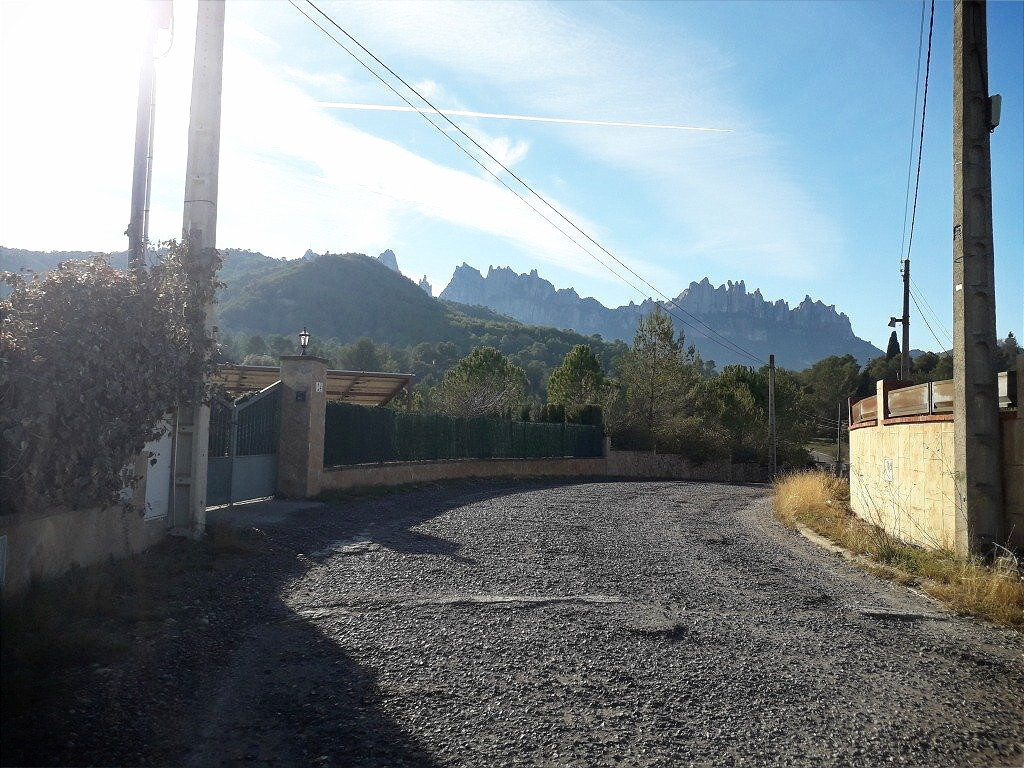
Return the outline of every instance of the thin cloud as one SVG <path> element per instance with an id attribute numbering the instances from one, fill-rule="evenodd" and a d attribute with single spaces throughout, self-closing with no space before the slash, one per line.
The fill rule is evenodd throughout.
<path id="1" fill-rule="evenodd" d="M 440 108 L 436 111 L 445 115 L 490 119 L 583 125 L 705 132 L 731 133 L 733 129 L 649 123 L 626 122 L 580 119 L 489 113 L 465 110 L 457 110 Z M 413 112 L 433 114 L 435 110 L 428 108 L 419 108 L 397 105 L 361 104 L 356 103 L 316 101 L 317 106 L 333 109 L 404 112 Z"/>

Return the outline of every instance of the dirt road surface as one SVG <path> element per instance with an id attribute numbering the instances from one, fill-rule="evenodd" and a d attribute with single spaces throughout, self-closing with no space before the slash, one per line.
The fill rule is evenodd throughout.
<path id="1" fill-rule="evenodd" d="M 57 713 L 47 728 L 73 734 L 18 754 L 42 762 L 127 764 L 373 766 L 997 765 L 1024 763 L 1024 644 L 1020 634 L 949 614 L 925 597 L 869 575 L 782 527 L 770 516 L 766 489 L 697 483 L 601 482 L 577 484 L 480 484 L 416 490 L 278 516 L 250 513 L 265 546 L 183 598 L 182 612 L 148 655 L 97 676 L 103 694 L 68 703 L 74 714 Z"/>

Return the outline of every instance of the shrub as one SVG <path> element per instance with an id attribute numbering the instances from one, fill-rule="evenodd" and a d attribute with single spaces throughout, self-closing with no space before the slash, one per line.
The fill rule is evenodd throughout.
<path id="1" fill-rule="evenodd" d="M 80 507 L 116 501 L 125 487 L 134 487 L 137 480 L 127 468 L 147 442 L 159 436 L 157 427 L 165 413 L 179 403 L 193 399 L 211 364 L 212 343 L 205 329 L 205 305 L 213 300 L 212 272 L 220 264 L 216 255 L 205 267 L 189 256 L 187 246 L 171 242 L 159 264 L 126 272 L 112 268 L 106 258 L 62 263 L 52 271 L 26 279 L 13 273 L 0 273 L 11 292 L 0 304 L 3 323 L 0 333 L 0 443 L 0 491 L 5 507 L 23 508 L 40 504 Z"/>

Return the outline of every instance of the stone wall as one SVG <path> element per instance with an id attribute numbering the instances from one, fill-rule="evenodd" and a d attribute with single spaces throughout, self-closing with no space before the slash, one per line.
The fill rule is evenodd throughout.
<path id="1" fill-rule="evenodd" d="M 355 465 L 323 469 L 322 490 L 327 491 L 376 486 L 392 486 L 455 479 L 511 477 L 592 477 L 606 475 L 606 460 L 602 458 L 549 458 L 545 459 L 494 459 L 406 462 Z"/>
<path id="2" fill-rule="evenodd" d="M 768 481 L 768 472 L 766 468 L 756 465 L 736 464 L 726 461 L 697 464 L 680 455 L 630 451 L 607 451 L 607 474 L 612 477 L 662 479 L 741 483 L 755 482 L 759 483 Z"/>
<path id="3" fill-rule="evenodd" d="M 1002 448 L 1004 503 L 1005 509 L 1004 530 L 1010 543 L 1019 550 L 1024 551 L 1024 407 L 1018 407 L 1015 419 L 1003 419 L 1001 432 Z M 1024 390 L 1024 367 L 1018 364 L 1018 385 L 1020 390 Z"/>
<path id="4" fill-rule="evenodd" d="M 931 548 L 953 548 L 955 544 L 955 515 L 953 469 L 953 422 L 949 420 L 875 426 L 853 429 L 850 433 L 850 483 L 851 505 L 855 514 L 904 540 Z"/>
<path id="5" fill-rule="evenodd" d="M 953 425 L 951 416 L 896 419 L 883 419 L 881 424 L 853 428 L 850 433 L 850 479 L 851 507 L 858 516 L 881 527 L 904 540 L 930 548 L 955 548 L 957 540 L 954 480 Z M 1017 409 L 1001 413 L 1002 474 L 1004 497 L 1004 536 L 1011 547 L 1024 551 L 1024 420 Z"/>
<path id="6" fill-rule="evenodd" d="M 741 483 L 767 481 L 767 471 L 762 467 L 750 465 L 733 465 L 727 462 L 698 465 L 677 455 L 616 451 L 609 451 L 606 458 L 487 459 L 471 460 L 407 462 L 345 466 L 324 469 L 322 487 L 324 491 L 376 486 L 392 486 L 455 479 L 509 477 L 608 477 L 642 479 L 665 479 Z"/>
<path id="7" fill-rule="evenodd" d="M 168 535 L 168 517 L 144 519 L 139 511 L 117 505 L 79 510 L 51 510 L 41 514 L 22 513 L 0 517 L 0 535 L 6 536 L 6 565 L 3 577 L 3 594 L 5 598 L 21 593 L 35 580 L 59 576 L 75 566 L 88 566 L 113 558 L 120 558 L 145 550 Z"/>

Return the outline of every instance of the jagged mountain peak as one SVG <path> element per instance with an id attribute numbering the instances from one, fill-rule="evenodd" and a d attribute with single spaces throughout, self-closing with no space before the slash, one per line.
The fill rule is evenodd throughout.
<path id="1" fill-rule="evenodd" d="M 882 352 L 853 333 L 848 317 L 831 306 L 808 297 L 792 310 L 785 300 L 766 301 L 759 288 L 748 294 L 744 280 L 729 280 L 716 287 L 707 276 L 683 289 L 674 302 L 731 341 L 763 358 L 773 352 L 784 367 L 803 368 L 830 354 L 853 354 L 862 362 Z M 640 316 L 651 311 L 655 303 L 651 298 L 614 308 L 606 307 L 593 298 L 581 298 L 573 287 L 556 289 L 551 282 L 539 276 L 537 269 L 520 274 L 510 268 L 489 266 L 486 276 L 466 263 L 457 268 L 440 297 L 454 302 L 484 306 L 530 324 L 547 325 L 588 334 L 599 334 L 606 339 L 632 340 Z M 698 323 L 684 320 L 683 314 L 675 311 L 677 330 L 684 332 L 705 358 L 724 364 L 743 362 L 735 351 L 717 343 Z"/>
<path id="2" fill-rule="evenodd" d="M 386 249 L 375 258 L 394 272 L 400 272 L 396 255 L 391 249 Z"/>

